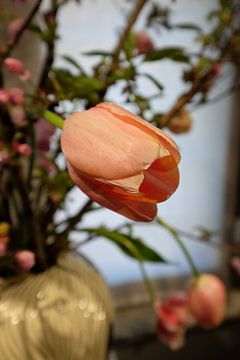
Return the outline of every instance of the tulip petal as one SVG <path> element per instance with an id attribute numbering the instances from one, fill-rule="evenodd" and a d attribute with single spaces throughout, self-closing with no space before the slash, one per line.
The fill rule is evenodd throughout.
<path id="1" fill-rule="evenodd" d="M 179 182 L 179 172 L 177 167 L 169 170 L 162 170 L 161 160 L 156 160 L 148 170 L 144 171 L 144 180 L 141 185 L 139 189 L 145 196 L 158 202 L 166 201 L 170 196 L 174 193 L 178 186 Z"/>
<path id="2" fill-rule="evenodd" d="M 172 139 L 167 133 L 155 127 L 146 121 L 145 121 L 138 116 L 119 106 L 113 103 L 109 102 L 101 103 L 95 107 L 105 109 L 107 110 L 118 118 L 127 123 L 131 124 L 136 127 L 137 126 L 150 135 L 153 136 L 164 145 L 164 147 L 168 149 L 170 154 L 172 154 L 174 161 L 175 166 L 179 163 L 180 159 L 180 154 L 177 147 L 176 143 Z"/>
<path id="3" fill-rule="evenodd" d="M 73 114 L 65 120 L 61 141 L 63 151 L 66 157 L 72 165 L 86 175 L 99 178 L 114 180 L 136 175 L 141 171 L 148 168 L 159 156 L 159 142 L 156 137 L 144 131 L 144 128 L 140 128 L 119 120 L 119 119 L 108 111 L 99 107 L 95 107 L 88 110 Z"/>
<path id="4" fill-rule="evenodd" d="M 140 201 L 124 198 L 121 194 L 117 194 L 112 191 L 111 187 L 97 180 L 83 175 L 78 172 L 72 165 L 68 163 L 68 167 L 69 173 L 72 179 L 77 186 L 93 200 L 101 205 L 126 217 L 132 220 L 137 221 L 152 221 L 156 215 L 157 211 L 157 207 L 156 204 L 150 203 L 145 203 Z"/>

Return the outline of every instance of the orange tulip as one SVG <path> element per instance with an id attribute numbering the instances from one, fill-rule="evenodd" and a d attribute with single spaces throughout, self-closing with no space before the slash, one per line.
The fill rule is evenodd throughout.
<path id="1" fill-rule="evenodd" d="M 92 199 L 101 205 L 135 221 L 151 221 L 156 216 L 157 210 L 156 203 L 166 200 L 177 188 L 179 181 L 178 163 L 181 158 L 175 143 L 167 134 L 151 125 L 132 113 L 112 103 L 102 103 L 91 109 L 73 114 L 65 120 L 61 141 L 62 149 L 67 159 L 69 173 L 76 185 Z"/>

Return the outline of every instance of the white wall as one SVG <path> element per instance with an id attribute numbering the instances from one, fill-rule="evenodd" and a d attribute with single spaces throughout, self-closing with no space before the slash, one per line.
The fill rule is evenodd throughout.
<path id="1" fill-rule="evenodd" d="M 186 230 L 193 230 L 198 224 L 210 229 L 221 231 L 223 222 L 226 154 L 228 146 L 229 130 L 229 121 L 231 114 L 231 97 L 215 105 L 207 106 L 193 112 L 194 125 L 193 130 L 188 134 L 174 137 L 180 148 L 182 159 L 180 166 L 181 183 L 176 193 L 166 202 L 159 205 L 159 215 L 166 219 L 169 223 Z M 77 58 L 81 58 L 83 65 L 90 69 L 95 60 L 79 55 L 84 51 L 96 49 L 111 49 L 114 45 L 117 35 L 125 21 L 126 9 L 130 9 L 133 2 L 106 0 L 94 0 L 90 1 L 82 1 L 82 5 L 78 7 L 72 0 L 60 14 L 60 29 L 61 39 L 57 46 L 58 58 L 57 63 L 61 64 L 60 54 L 69 54 Z M 96 240 L 80 249 L 97 265 L 110 284 L 117 284 L 137 280 L 140 276 L 138 266 L 135 261 L 130 260 L 111 244 L 104 240 Z M 172 261 L 179 263 L 179 266 L 161 265 L 154 265 L 148 266 L 149 273 L 154 276 L 176 275 L 188 271 L 188 266 L 172 238 L 164 231 L 149 225 L 140 225 L 136 227 L 136 232 L 145 237 L 146 241 Z M 154 106 L 159 112 L 168 109 L 183 88 L 180 77 L 182 67 L 165 60 L 159 64 L 144 65 L 145 70 L 160 75 L 161 81 L 166 85 L 165 96 L 155 101 Z M 172 5 L 174 9 L 173 19 L 177 22 L 198 22 L 206 29 L 208 25 L 204 21 L 204 16 L 214 5 L 216 1 L 200 0 L 180 0 Z M 197 265 L 202 269 L 215 269 L 220 261 L 220 254 L 206 245 L 198 244 L 194 241 L 186 240 L 186 244 L 191 252 Z M 185 31 L 169 33 L 164 31 L 158 34 L 151 32 L 157 46 L 176 45 L 185 46 L 193 51 L 197 48 L 192 43 L 194 36 Z M 107 210 L 101 210 L 95 214 L 87 216 L 84 224 L 93 225 L 104 223 L 115 225 L 125 221 L 122 217 Z M 85 197 L 77 188 L 72 195 L 73 201 L 69 202 L 67 211 L 72 214 L 79 206 Z M 111 90 L 107 98 L 122 104 L 119 88 Z M 141 82 L 141 91 L 151 93 L 152 89 L 147 82 Z M 227 85 L 226 80 L 216 85 L 215 93 L 221 92 Z M 136 29 L 142 29 L 143 16 L 136 25 Z M 223 76 L 228 76 L 229 71 L 225 68 Z M 161 4 L 167 4 L 171 2 L 161 0 Z M 79 234 L 74 234 L 75 239 L 79 238 Z"/>

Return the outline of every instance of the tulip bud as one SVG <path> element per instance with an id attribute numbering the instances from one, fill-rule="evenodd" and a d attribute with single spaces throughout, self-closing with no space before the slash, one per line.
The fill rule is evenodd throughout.
<path id="1" fill-rule="evenodd" d="M 70 175 L 77 186 L 96 202 L 135 221 L 151 221 L 156 216 L 157 208 L 156 204 L 169 198 L 178 186 L 179 180 L 178 163 L 181 158 L 175 143 L 167 134 L 151 125 L 132 113 L 112 103 L 102 103 L 88 110 L 73 114 L 65 120 L 61 141 L 62 150 L 68 161 L 68 168 Z"/>
<path id="2" fill-rule="evenodd" d="M 16 252 L 15 257 L 15 258 L 17 265 L 21 271 L 26 272 L 30 270 L 35 264 L 35 254 L 31 251 L 25 250 L 20 251 Z"/>
<path id="3" fill-rule="evenodd" d="M 192 283 L 188 291 L 188 295 L 189 307 L 193 315 L 197 321 L 199 325 L 203 327 L 210 328 L 218 326 L 222 321 L 225 315 L 226 309 L 226 291 L 225 287 L 223 283 L 217 276 L 209 274 L 203 274 L 196 280 Z"/>

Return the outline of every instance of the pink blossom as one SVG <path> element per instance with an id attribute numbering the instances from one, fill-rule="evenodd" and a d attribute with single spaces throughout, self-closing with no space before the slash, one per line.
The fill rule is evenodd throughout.
<path id="1" fill-rule="evenodd" d="M 218 326 L 222 321 L 225 315 L 226 309 L 226 297 L 227 299 L 226 290 L 224 284 L 217 276 L 210 274 L 201 274 L 197 280 L 193 281 L 188 291 L 188 297 L 189 307 L 192 314 L 197 321 L 200 326 L 208 328 L 212 328 Z"/>
<path id="2" fill-rule="evenodd" d="M 9 94 L 7 90 L 1 89 L 0 90 L 0 104 L 7 104 L 9 101 Z"/>
<path id="3" fill-rule="evenodd" d="M 15 105 L 22 105 L 25 101 L 24 97 L 24 93 L 22 89 L 15 87 L 13 87 L 8 90 L 9 98 L 10 102 Z"/>
<path id="4" fill-rule="evenodd" d="M 14 40 L 17 34 L 22 27 L 24 20 L 21 18 L 17 18 L 13 20 L 8 24 L 7 33 L 9 38 L 12 42 Z"/>
<path id="5" fill-rule="evenodd" d="M 12 122 L 17 126 L 25 126 L 27 124 L 26 119 L 26 113 L 22 106 L 14 106 L 11 110 L 10 114 Z"/>
<path id="6" fill-rule="evenodd" d="M 185 334 L 186 330 L 194 324 L 194 320 L 189 310 L 188 305 L 188 300 L 186 294 L 173 294 L 168 300 L 163 303 L 159 303 L 156 307 L 157 319 L 158 319 L 156 329 L 157 333 L 160 337 L 163 342 L 169 346 L 172 350 L 176 350 L 183 346 L 185 339 Z"/>
<path id="7" fill-rule="evenodd" d="M 26 272 L 30 270 L 35 264 L 35 254 L 31 251 L 27 250 L 24 250 L 16 252 L 15 257 L 16 262 L 18 266 L 21 271 Z"/>
<path id="8" fill-rule="evenodd" d="M 49 151 L 50 147 L 50 140 L 51 136 L 55 133 L 56 128 L 52 125 L 43 119 L 39 119 L 36 123 L 36 138 L 37 148 L 39 152 L 45 153 Z"/>
<path id="9" fill-rule="evenodd" d="M 20 143 L 16 141 L 13 141 L 11 145 L 12 149 L 16 151 L 20 154 L 24 156 L 29 156 L 31 154 L 32 150 L 31 148 L 28 144 L 24 143 Z"/>
<path id="10" fill-rule="evenodd" d="M 19 75 L 19 78 L 24 81 L 28 80 L 30 76 L 30 74 L 29 70 L 27 70 L 25 66 L 21 60 L 14 58 L 9 58 L 11 57 L 4 59 L 4 64 L 9 71 L 14 74 Z"/>
<path id="11" fill-rule="evenodd" d="M 148 33 L 141 31 L 134 33 L 135 45 L 138 54 L 145 54 L 150 52 L 154 50 L 155 47 Z"/>

